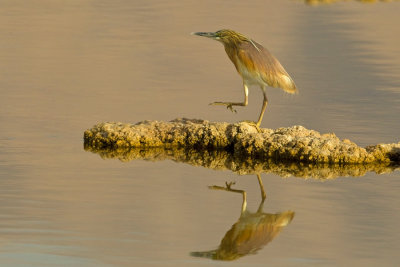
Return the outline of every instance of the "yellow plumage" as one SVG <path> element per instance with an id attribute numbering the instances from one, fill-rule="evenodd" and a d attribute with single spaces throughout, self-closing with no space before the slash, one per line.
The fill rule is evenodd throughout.
<path id="1" fill-rule="evenodd" d="M 233 106 L 246 106 L 248 102 L 248 87 L 251 85 L 259 85 L 263 91 L 264 97 L 263 106 L 258 120 L 255 124 L 257 128 L 260 126 L 268 101 L 266 95 L 266 86 L 283 89 L 286 92 L 291 94 L 298 93 L 298 90 L 293 80 L 280 63 L 269 51 L 260 44 L 252 40 L 237 32 L 230 30 L 221 30 L 214 33 L 212 32 L 198 32 L 193 34 L 214 39 L 222 43 L 228 56 L 235 66 L 239 74 L 243 78 L 243 82 L 245 94 L 245 99 L 243 103 L 239 102 L 215 102 L 211 104 L 224 105 L 233 111 Z"/>

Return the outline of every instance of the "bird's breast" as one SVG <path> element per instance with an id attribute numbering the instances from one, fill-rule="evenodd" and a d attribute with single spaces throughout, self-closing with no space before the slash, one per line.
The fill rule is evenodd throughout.
<path id="1" fill-rule="evenodd" d="M 256 85 L 263 86 L 267 86 L 267 85 L 264 81 L 259 73 L 250 69 L 244 64 L 239 60 L 237 60 L 236 65 L 238 73 L 240 74 L 243 79 L 245 84 L 250 85 Z"/>

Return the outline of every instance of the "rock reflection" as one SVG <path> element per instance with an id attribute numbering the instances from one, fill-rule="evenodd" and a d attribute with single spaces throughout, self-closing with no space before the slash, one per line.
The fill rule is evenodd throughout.
<path id="1" fill-rule="evenodd" d="M 226 233 L 217 249 L 213 250 L 198 252 L 192 252 L 191 255 L 195 257 L 200 257 L 209 258 L 215 260 L 221 260 L 226 261 L 235 260 L 246 255 L 254 254 L 274 239 L 282 230 L 286 226 L 291 222 L 295 214 L 293 211 L 289 211 L 273 214 L 263 212 L 263 207 L 266 196 L 260 175 L 256 174 L 260 185 L 262 199 L 257 211 L 258 212 L 253 213 L 247 210 L 246 191 L 232 188 L 233 183 L 226 183 L 226 187 L 218 186 L 210 186 L 209 189 L 219 190 L 223 190 L 242 194 L 243 199 L 242 204 L 240 217 L 239 218 Z"/>
<path id="2" fill-rule="evenodd" d="M 98 154 L 103 158 L 111 159 L 115 158 L 125 162 L 135 160 L 142 160 L 155 161 L 170 160 L 207 168 L 217 170 L 229 170 L 241 175 L 263 173 L 270 173 L 285 177 L 295 176 L 296 177 L 322 179 L 331 179 L 346 176 L 363 176 L 370 171 L 379 174 L 391 172 L 399 168 L 399 165 L 395 165 L 388 163 L 350 164 L 317 164 L 279 161 L 271 159 L 265 160 L 242 156 L 223 150 L 201 150 L 182 148 L 158 148 L 96 149 L 90 146 L 85 146 L 85 150 Z"/>

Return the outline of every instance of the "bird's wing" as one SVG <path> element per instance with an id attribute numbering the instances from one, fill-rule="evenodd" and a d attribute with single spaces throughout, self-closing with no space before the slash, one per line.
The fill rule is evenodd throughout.
<path id="1" fill-rule="evenodd" d="M 297 89 L 295 84 L 292 79 L 277 59 L 265 48 L 260 44 L 254 41 L 249 42 L 244 42 L 240 45 L 237 55 L 239 60 L 245 64 L 251 72 L 258 72 L 263 81 L 272 87 L 278 87 L 289 93 L 296 93 Z"/>

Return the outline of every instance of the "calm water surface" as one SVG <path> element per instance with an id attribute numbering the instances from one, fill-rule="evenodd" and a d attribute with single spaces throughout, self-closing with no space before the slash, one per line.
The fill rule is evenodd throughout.
<path id="1" fill-rule="evenodd" d="M 115 159 L 107 159 L 83 149 L 82 131 L 101 121 L 137 122 L 143 120 L 167 120 L 183 117 L 232 122 L 257 117 L 262 101 L 262 92 L 257 88 L 250 88 L 249 106 L 233 114 L 221 107 L 207 106 L 210 102 L 221 100 L 242 100 L 242 82 L 219 43 L 188 34 L 194 31 L 213 31 L 223 28 L 231 28 L 244 33 L 266 46 L 277 56 L 299 86 L 300 94 L 294 97 L 275 89 L 268 89 L 269 105 L 262 126 L 273 128 L 300 125 L 322 132 L 334 132 L 341 138 L 347 138 L 362 146 L 400 141 L 400 33 L 400 1 L 366 4 L 359 1 L 337 1 L 333 4 L 307 5 L 308 1 L 282 0 L 233 2 L 229 1 L 187 1 L 183 3 L 167 1 L 53 1 L 39 0 L 31 1 L 1 0 L 0 8 L 0 266 L 365 266 L 399 266 L 400 172 L 389 170 L 362 173 L 356 178 L 345 172 L 331 174 L 332 179 L 283 178 L 279 172 L 268 171 L 261 174 L 267 196 L 262 208 L 260 189 L 256 175 L 239 175 L 229 170 L 220 170 L 169 160 L 132 160 L 125 162 Z M 232 187 L 237 193 L 208 189 L 210 185 L 224 186 L 226 181 L 237 181 Z M 247 192 L 247 210 L 242 211 L 242 190 Z M 221 261 L 208 259 L 214 255 Z"/>

